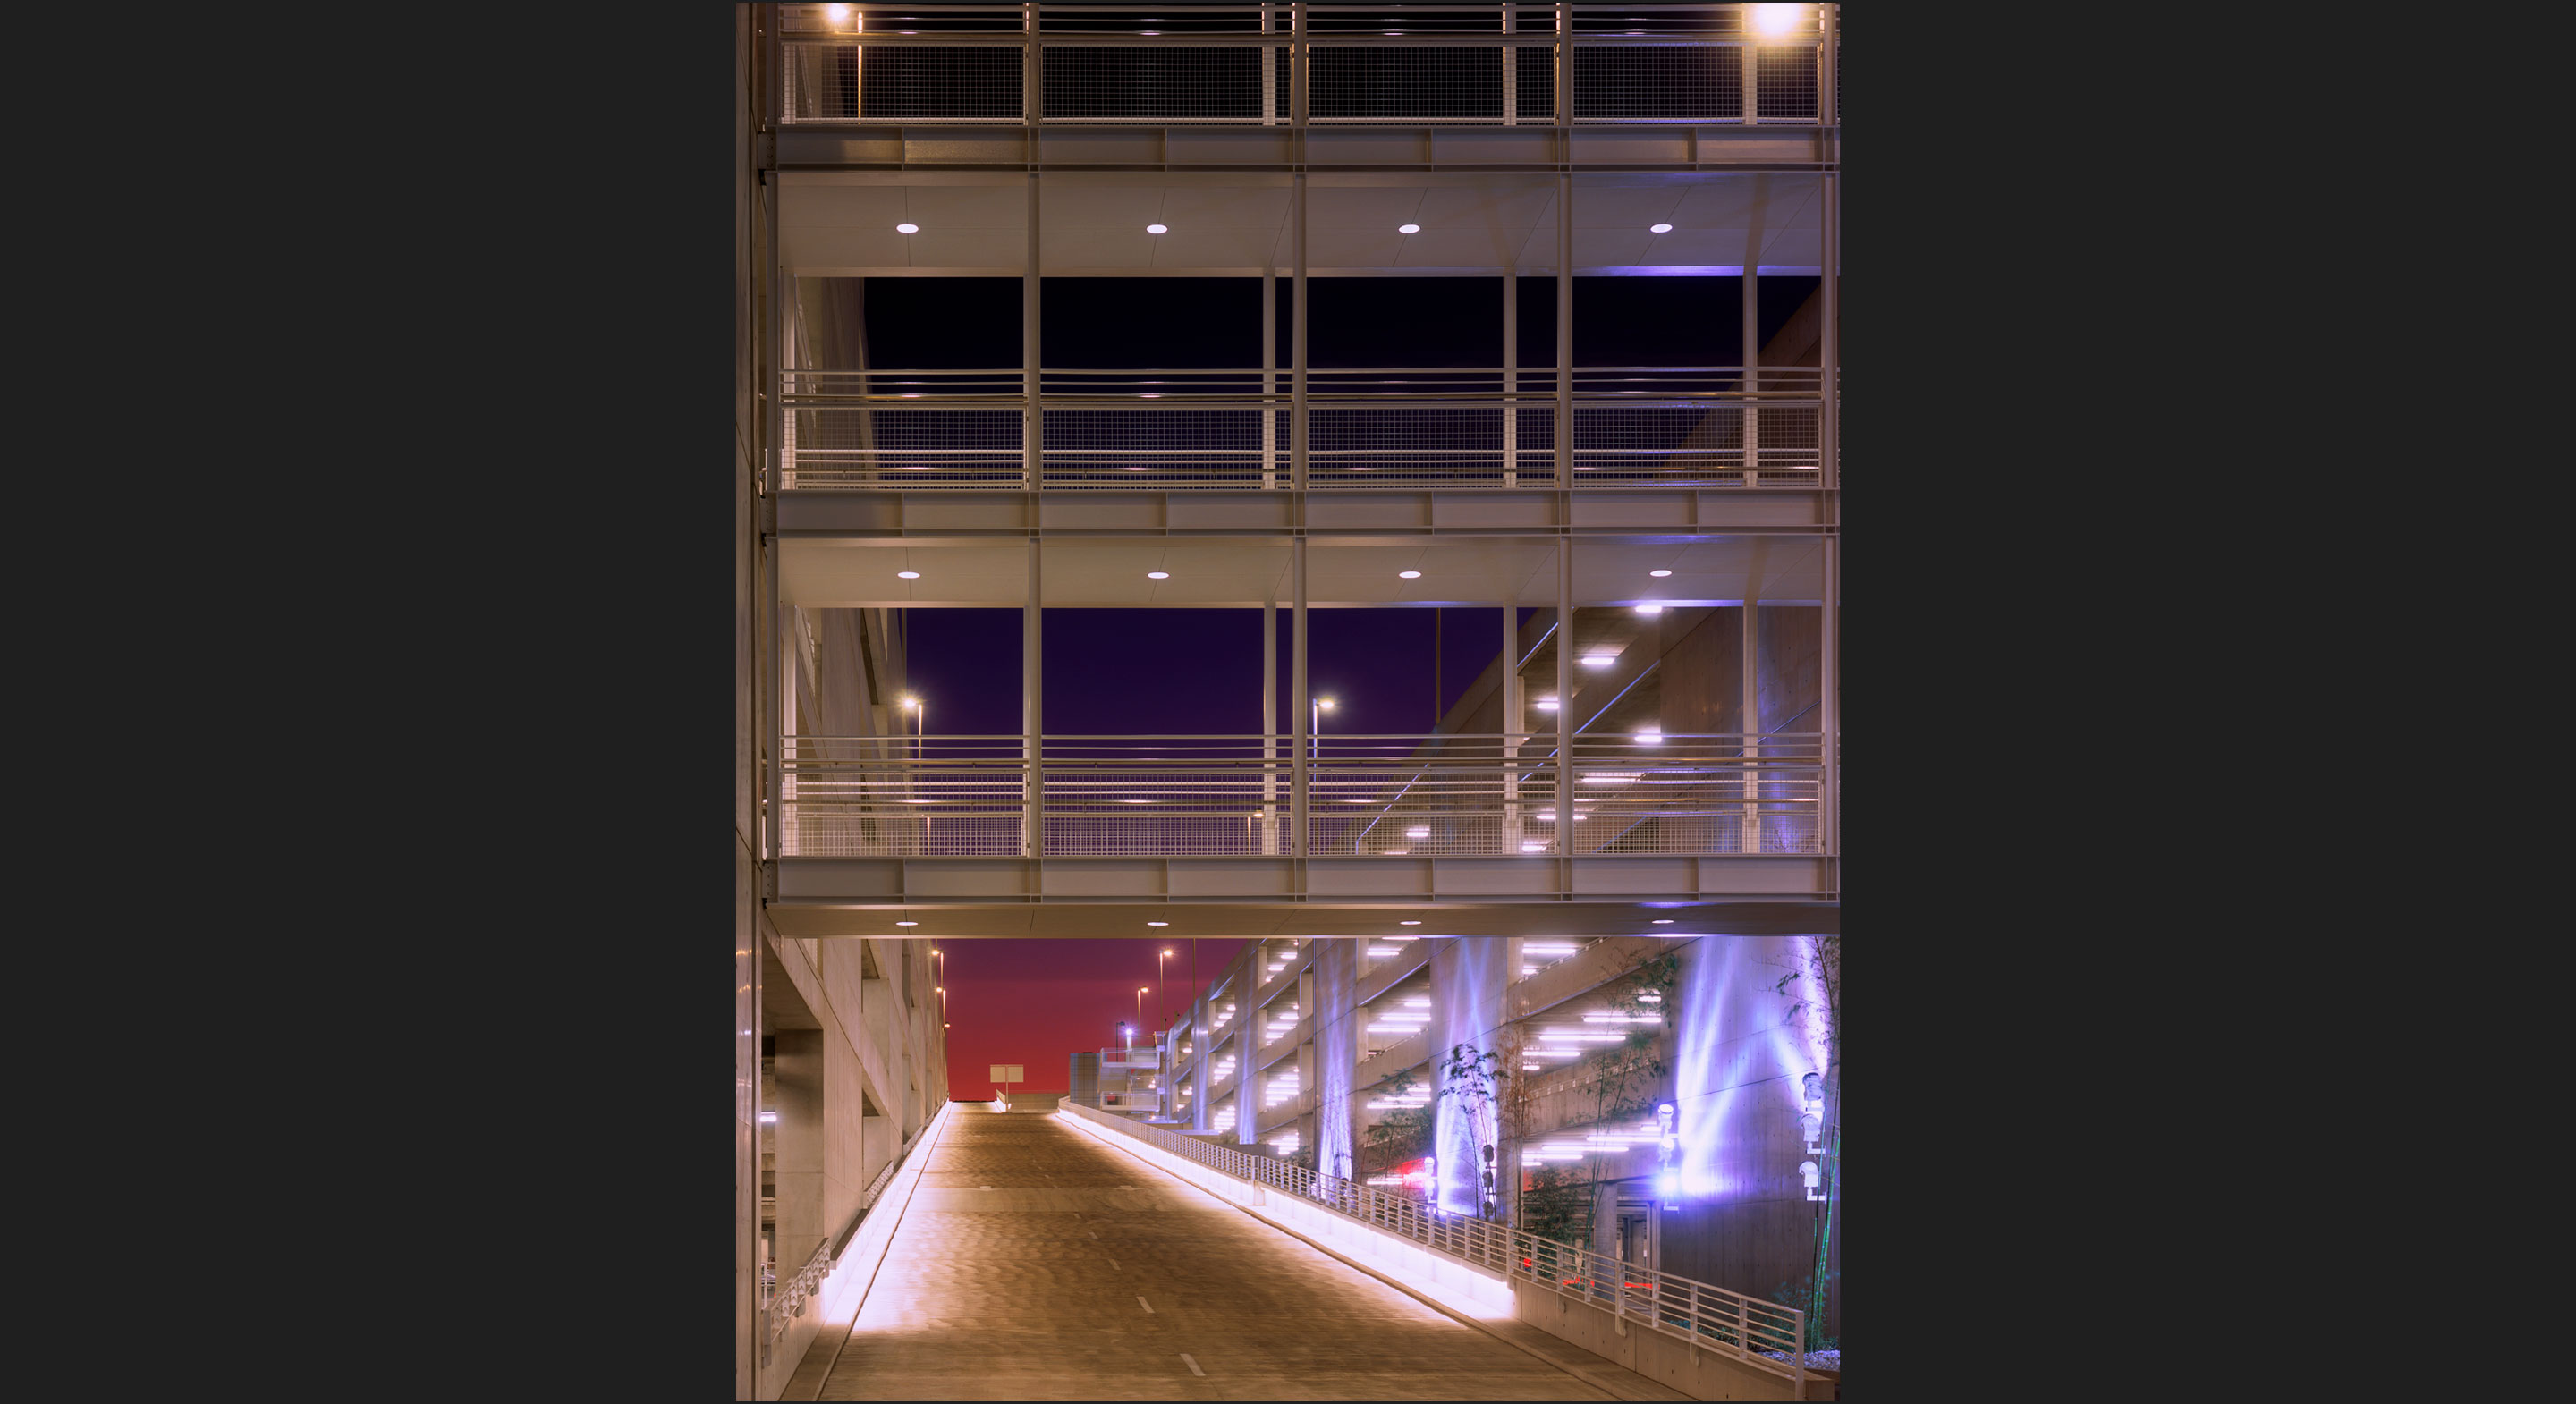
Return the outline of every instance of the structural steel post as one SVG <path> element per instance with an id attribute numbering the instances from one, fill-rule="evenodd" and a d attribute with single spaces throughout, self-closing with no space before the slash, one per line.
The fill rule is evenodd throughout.
<path id="1" fill-rule="evenodd" d="M 1035 493 L 1042 484 L 1043 426 L 1041 360 L 1040 174 L 1032 169 L 1026 176 L 1027 246 L 1023 282 L 1024 489 Z"/>
<path id="2" fill-rule="evenodd" d="M 1741 280 L 1741 387 L 1745 396 L 1741 412 L 1742 484 L 1749 489 L 1758 486 L 1758 427 L 1759 353 L 1758 261 L 1767 201 L 1768 175 L 1754 175 L 1755 195 L 1749 220 Z"/>
<path id="3" fill-rule="evenodd" d="M 1505 855 L 1519 854 L 1524 830 L 1518 792 L 1519 733 L 1523 723 L 1523 705 L 1518 644 L 1518 607 L 1515 599 L 1503 601 L 1500 661 L 1500 708 L 1502 808 L 1503 826 L 1501 850 Z"/>
<path id="4" fill-rule="evenodd" d="M 1305 858 L 1309 852 L 1310 720 L 1311 711 L 1309 661 L 1307 542 L 1302 533 L 1291 540 L 1292 609 L 1291 636 L 1292 653 L 1291 676 L 1292 747 L 1290 808 L 1292 857 Z"/>
<path id="5" fill-rule="evenodd" d="M 1838 695 L 1839 563 L 1838 380 L 1839 174 L 1830 170 L 1821 176 L 1822 254 L 1820 368 L 1822 386 L 1820 475 L 1834 526 L 1821 540 L 1823 575 L 1820 645 L 1819 723 L 1822 734 L 1823 773 L 1818 805 L 1820 842 L 1824 852 L 1839 855 L 1839 710 Z M 1829 56 L 1834 7 L 1826 7 Z"/>
<path id="6" fill-rule="evenodd" d="M 1758 672 L 1758 609 L 1753 580 L 1748 580 L 1747 596 L 1741 609 L 1740 670 L 1740 753 L 1743 758 L 1743 802 L 1739 850 L 1746 853 L 1760 853 L 1758 762 L 1762 729 L 1759 715 Z"/>
<path id="7" fill-rule="evenodd" d="M 1044 788 L 1042 766 L 1042 667 L 1041 542 L 1033 535 L 1026 540 L 1026 596 L 1023 625 L 1023 708 L 1024 812 L 1023 855 L 1032 858 L 1043 856 Z"/>
<path id="8" fill-rule="evenodd" d="M 1748 126 L 1756 125 L 1758 116 L 1758 93 L 1759 51 L 1753 27 L 1753 6 L 1740 6 L 1738 21 L 1743 40 L 1740 46 L 1741 123 Z"/>
<path id="9" fill-rule="evenodd" d="M 1502 121 L 1505 126 L 1515 125 L 1518 121 L 1516 48 L 1506 41 L 1501 50 Z M 1516 7 L 1507 1 L 1500 6 L 1501 31 L 1507 38 L 1515 32 Z"/>
<path id="10" fill-rule="evenodd" d="M 1262 485 L 1265 491 L 1276 487 L 1278 417 L 1274 398 L 1276 390 L 1276 324 L 1275 271 L 1266 260 L 1261 282 L 1261 364 L 1262 372 L 1259 398 L 1261 423 Z M 1271 256 L 1275 258 L 1275 244 Z"/>
<path id="11" fill-rule="evenodd" d="M 1279 115 L 1276 109 L 1276 66 L 1278 55 L 1277 46 L 1265 42 L 1261 47 L 1260 81 L 1261 85 L 1262 125 L 1266 126 L 1277 125 Z M 1261 6 L 1261 32 L 1265 35 L 1275 33 L 1275 5 L 1266 3 Z"/>
<path id="12" fill-rule="evenodd" d="M 1517 345 L 1517 270 L 1506 265 L 1502 280 L 1502 356 L 1504 405 L 1502 413 L 1502 483 L 1505 488 L 1517 487 L 1517 418 L 1515 402 L 1518 390 Z"/>
<path id="13" fill-rule="evenodd" d="M 1573 312 L 1573 262 L 1572 175 L 1567 172 L 1559 174 L 1558 204 L 1556 346 L 1557 372 L 1557 399 L 1554 430 L 1554 484 L 1560 489 L 1570 489 L 1573 483 L 1573 382 L 1571 323 Z M 1559 519 L 1570 524 L 1570 504 Z"/>
<path id="14" fill-rule="evenodd" d="M 1263 768 L 1261 826 L 1261 853 L 1274 856 L 1280 852 L 1278 825 L 1277 784 L 1277 667 L 1276 648 L 1277 634 L 1276 601 L 1265 601 L 1263 609 L 1262 740 Z"/>
<path id="15" fill-rule="evenodd" d="M 1558 537 L 1556 673 L 1558 766 L 1555 789 L 1555 833 L 1560 837 L 1555 851 L 1570 857 L 1574 851 L 1574 819 L 1575 779 L 1572 745 L 1574 730 L 1572 691 L 1573 558 L 1574 540 L 1570 535 Z"/>
<path id="16" fill-rule="evenodd" d="M 1291 486 L 1300 493 L 1298 523 L 1303 526 L 1304 506 L 1302 494 L 1309 484 L 1308 361 L 1307 176 L 1301 172 L 1292 176 L 1292 355 L 1291 454 Z"/>

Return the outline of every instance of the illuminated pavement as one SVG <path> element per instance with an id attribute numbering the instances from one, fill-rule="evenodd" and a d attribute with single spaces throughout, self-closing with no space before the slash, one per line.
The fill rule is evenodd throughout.
<path id="1" fill-rule="evenodd" d="M 1379 1281 L 1199 1190 L 1037 1113 L 1000 1114 L 962 1103 L 930 1158 L 851 1333 L 816 1340 L 788 1393 L 790 1399 L 1605 1399 L 1617 1397 Z M 1582 1367 L 1641 1398 L 1683 1398 L 1594 1357 Z M 1569 1350 L 1523 1325 L 1497 1324 L 1558 1353 Z"/>

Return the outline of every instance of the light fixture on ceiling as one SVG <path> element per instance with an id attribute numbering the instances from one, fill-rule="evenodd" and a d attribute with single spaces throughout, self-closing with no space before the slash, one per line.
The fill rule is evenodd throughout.
<path id="1" fill-rule="evenodd" d="M 1168 579 L 1170 573 L 1159 571 L 1147 572 L 1147 578 L 1157 580 Z"/>
<path id="2" fill-rule="evenodd" d="M 1419 579 L 1423 573 L 1415 569 L 1414 571 L 1404 571 L 1399 573 L 1400 578 L 1407 579 Z"/>
<path id="3" fill-rule="evenodd" d="M 1656 604 L 1640 604 L 1635 607 L 1635 612 L 1640 615 L 1650 616 L 1659 615 L 1663 610 L 1663 606 Z"/>
<path id="4" fill-rule="evenodd" d="M 1650 572 L 1650 575 L 1657 578 L 1669 577 L 1674 573 L 1668 569 L 1657 569 Z"/>
<path id="5" fill-rule="evenodd" d="M 899 232 L 909 235 L 919 232 L 919 227 L 912 223 L 899 223 L 896 227 Z"/>
<path id="6" fill-rule="evenodd" d="M 1416 925 L 1423 924 L 1419 919 L 1407 919 L 1399 921 L 1399 924 L 1406 925 Z"/>
<path id="7" fill-rule="evenodd" d="M 1673 919 L 1653 919 L 1649 924 L 1673 924 Z"/>
<path id="8" fill-rule="evenodd" d="M 1650 227 L 1652 233 L 1661 234 L 1671 232 L 1674 226 L 1668 223 L 1658 223 Z"/>
<path id="9" fill-rule="evenodd" d="M 1147 232 L 1151 234 L 1160 235 L 1168 232 L 1168 226 L 1158 223 L 1147 225 Z"/>
<path id="10" fill-rule="evenodd" d="M 1418 224 L 1406 224 L 1399 227 L 1399 232 L 1408 235 L 1420 232 L 1421 228 Z"/>
<path id="11" fill-rule="evenodd" d="M 919 925 L 917 921 L 907 920 L 902 920 L 895 923 L 895 925 L 907 927 Z"/>
<path id="12" fill-rule="evenodd" d="M 1166 927 L 1170 923 L 1163 921 L 1150 921 L 1146 923 L 1149 927 Z"/>
<path id="13" fill-rule="evenodd" d="M 905 579 L 917 579 L 921 578 L 921 573 L 916 571 L 897 571 L 898 578 Z"/>
<path id="14" fill-rule="evenodd" d="M 1533 704 L 1537 709 L 1547 711 L 1557 711 L 1560 705 L 1556 699 L 1537 699 Z"/>
<path id="15" fill-rule="evenodd" d="M 1754 27 L 1757 33 L 1769 36 L 1787 35 L 1799 29 L 1805 17 L 1806 5 L 1794 3 L 1764 3 L 1752 6 Z"/>
<path id="16" fill-rule="evenodd" d="M 1594 655 L 1584 657 L 1580 660 L 1584 666 L 1594 668 L 1604 668 L 1613 665 L 1617 660 L 1615 655 Z"/>
<path id="17" fill-rule="evenodd" d="M 1412 839 L 1424 839 L 1430 836 L 1428 826 L 1415 826 L 1408 828 L 1405 832 L 1406 837 Z"/>
<path id="18" fill-rule="evenodd" d="M 845 4 L 835 3 L 826 6 L 826 17 L 830 23 L 837 26 L 846 22 L 849 16 L 849 6 Z"/>

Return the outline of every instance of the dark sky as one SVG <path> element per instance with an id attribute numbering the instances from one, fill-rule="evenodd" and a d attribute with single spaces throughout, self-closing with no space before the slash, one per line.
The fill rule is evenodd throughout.
<path id="1" fill-rule="evenodd" d="M 1046 730 L 1062 734 L 1257 733 L 1261 671 L 1259 610 L 1050 610 L 1045 614 Z M 1157 942 L 1142 940 L 963 940 L 944 942 L 952 1096 L 989 1098 L 991 1062 L 1026 1064 L 1029 1091 L 1065 1091 L 1069 1054 L 1115 1044 L 1138 985 L 1154 985 Z M 1313 610 L 1310 619 L 1314 691 L 1338 699 L 1327 733 L 1426 733 L 1495 657 L 1500 621 L 1494 608 Z M 1059 279 L 1044 283 L 1042 360 L 1058 368 L 1245 368 L 1259 365 L 1258 279 Z M 1485 366 L 1499 362 L 1500 292 L 1491 278 L 1346 278 L 1310 282 L 1310 363 L 1318 368 Z M 1577 279 L 1574 353 L 1578 365 L 1733 365 L 1740 351 L 1741 279 L 1645 277 Z M 1000 369 L 1019 365 L 1019 279 L 875 279 L 865 290 L 870 360 L 885 369 Z M 934 733 L 1007 736 L 1021 731 L 1019 609 L 925 609 L 910 612 L 909 683 L 929 703 Z M 1518 290 L 1521 364 L 1553 365 L 1554 280 L 1525 277 Z M 1244 943 L 1235 938 L 1198 941 L 1198 985 L 1190 984 L 1188 934 L 1175 919 L 1170 1000 L 1184 1004 Z M 1816 278 L 1773 277 L 1760 280 L 1761 335 L 1767 340 L 1815 288 Z M 1288 732 L 1288 614 L 1282 610 L 1278 637 L 1280 729 Z M 1289 283 L 1278 281 L 1280 364 L 1287 364 Z"/>
<path id="2" fill-rule="evenodd" d="M 1184 938 L 1163 942 L 1143 940 L 952 940 L 939 943 L 948 998 L 949 1096 L 986 1099 L 996 1090 L 988 1075 L 992 1063 L 1021 1063 L 1029 1079 L 1014 1090 L 1067 1092 L 1069 1057 L 1074 1052 L 1119 1046 L 1118 1025 L 1134 1017 L 1136 988 L 1157 986 L 1157 952 L 1171 948 L 1177 957 L 1164 963 L 1170 1007 L 1180 1009 L 1247 943 L 1239 937 L 1196 941 L 1197 986 L 1191 985 L 1192 942 Z M 1160 1028 L 1156 989 L 1144 999 L 1146 1027 Z"/>

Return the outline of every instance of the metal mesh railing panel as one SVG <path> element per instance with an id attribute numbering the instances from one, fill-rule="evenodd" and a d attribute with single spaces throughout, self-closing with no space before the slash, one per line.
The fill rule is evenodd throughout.
<path id="1" fill-rule="evenodd" d="M 785 118 L 791 122 L 936 120 L 966 122 L 1015 122 L 1023 119 L 1022 48 L 1005 45 L 882 45 L 790 42 L 783 45 Z"/>
<path id="2" fill-rule="evenodd" d="M 1764 48 L 1757 49 L 1756 114 L 1758 122 L 1813 123 L 1819 117 L 1820 49 L 1815 47 Z"/>
<path id="3" fill-rule="evenodd" d="M 1256 122 L 1262 121 L 1262 46 L 1165 44 L 1132 46 L 1074 45 L 1044 47 L 1041 70 L 1045 119 L 1052 121 L 1185 121 Z"/>
<path id="4" fill-rule="evenodd" d="M 1578 121 L 1708 122 L 1740 120 L 1743 114 L 1742 47 L 1719 44 L 1641 44 L 1612 46 L 1580 44 L 1572 49 L 1573 118 Z"/>
<path id="5" fill-rule="evenodd" d="M 1045 409 L 1042 448 L 1047 487 L 1228 487 L 1235 488 L 1273 486 L 1287 471 L 1289 410 L 1168 408 L 1164 409 Z M 1265 445 L 1264 418 L 1270 428 Z"/>
<path id="6" fill-rule="evenodd" d="M 1499 122 L 1503 117 L 1502 62 L 1500 48 L 1407 46 L 1321 46 L 1309 49 L 1309 119 L 1321 122 Z"/>
<path id="7" fill-rule="evenodd" d="M 1023 413 L 1009 408 L 964 408 L 791 407 L 786 416 L 785 464 L 789 488 L 878 487 L 927 488 L 1018 487 L 1024 478 Z"/>
<path id="8" fill-rule="evenodd" d="M 1818 407 L 1767 404 L 1750 411 L 1741 402 L 1675 401 L 1595 406 L 1577 404 L 1574 420 L 1574 469 L 1582 486 L 1743 487 L 1747 420 L 1754 420 L 1755 461 L 1759 486 L 1812 486 L 1817 483 Z"/>
<path id="9" fill-rule="evenodd" d="M 1069 1103 L 1059 1111 L 1111 1134 L 1129 1137 L 1220 1175 L 1305 1199 L 1327 1210 L 1469 1264 L 1600 1306 L 1625 1321 L 1729 1355 L 1746 1365 L 1793 1381 L 1792 1398 L 1805 1392 L 1804 1311 L 1547 1239 L 1407 1194 L 1391 1193 L 1351 1179 L 1319 1173 L 1279 1158 L 1249 1153 Z"/>

